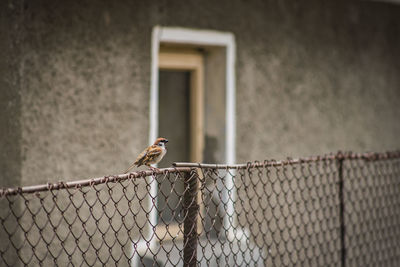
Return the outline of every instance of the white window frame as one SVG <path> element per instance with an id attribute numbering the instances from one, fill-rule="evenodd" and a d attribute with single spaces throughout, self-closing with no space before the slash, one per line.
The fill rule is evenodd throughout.
<path id="1" fill-rule="evenodd" d="M 159 81 L 158 72 L 159 74 L 159 51 L 161 43 L 192 45 L 203 46 L 215 46 L 225 48 L 226 54 L 226 72 L 225 89 L 226 93 L 225 128 L 225 162 L 230 165 L 235 163 L 236 159 L 236 149 L 235 145 L 236 131 L 236 94 L 235 73 L 236 47 L 234 35 L 232 33 L 207 30 L 190 29 L 177 27 L 170 27 L 154 26 L 152 33 L 151 62 L 150 110 L 150 120 L 149 145 L 151 145 L 158 136 L 158 121 L 159 91 L 158 85 Z M 235 229 L 236 219 L 233 200 L 237 197 L 235 190 L 226 190 L 226 196 L 223 198 L 228 200 L 226 214 L 224 218 L 224 225 L 225 229 Z M 150 229 L 148 236 L 138 242 L 137 249 L 144 248 L 144 251 L 136 251 L 140 254 L 144 253 L 149 249 L 155 249 L 157 245 L 157 241 L 154 237 L 148 245 L 146 240 L 149 240 L 153 234 L 154 229 Z M 151 189 L 147 205 L 153 205 L 153 201 L 156 197 L 158 188 L 157 181 L 152 177 L 148 177 Z M 234 189 L 234 177 L 227 174 L 225 184 L 228 189 Z M 156 209 L 152 209 L 149 218 L 149 222 L 153 225 L 157 225 L 157 213 Z M 227 238 L 232 239 L 238 238 L 237 234 L 229 232 Z"/>

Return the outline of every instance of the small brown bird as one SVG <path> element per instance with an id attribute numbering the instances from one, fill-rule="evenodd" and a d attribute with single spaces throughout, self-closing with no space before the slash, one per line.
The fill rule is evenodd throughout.
<path id="1" fill-rule="evenodd" d="M 145 165 L 151 168 L 152 169 L 158 169 L 151 166 L 149 165 L 154 164 L 156 164 L 162 160 L 167 151 L 166 146 L 166 142 L 167 144 L 168 140 L 164 138 L 157 138 L 153 145 L 150 146 L 140 153 L 136 160 L 135 161 L 124 173 L 128 173 L 134 166 L 140 167 L 138 166 Z"/>

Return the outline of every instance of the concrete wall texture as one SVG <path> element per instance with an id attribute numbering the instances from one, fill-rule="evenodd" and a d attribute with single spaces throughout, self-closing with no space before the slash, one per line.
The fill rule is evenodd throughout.
<path id="1" fill-rule="evenodd" d="M 400 147 L 400 31 L 400 5 L 362 1 L 308 1 L 301 3 L 290 1 L 186 1 L 184 5 L 181 1 L 34 1 L 10 0 L 0 2 L 0 51 L 1 55 L 0 70 L 0 143 L 2 148 L 0 156 L 1 185 L 6 186 L 85 178 L 121 173 L 148 143 L 151 31 L 155 25 L 183 27 L 227 31 L 235 35 L 237 46 L 236 80 L 237 84 L 237 162 L 275 158 L 304 156 L 341 150 L 372 151 L 394 150 Z"/>

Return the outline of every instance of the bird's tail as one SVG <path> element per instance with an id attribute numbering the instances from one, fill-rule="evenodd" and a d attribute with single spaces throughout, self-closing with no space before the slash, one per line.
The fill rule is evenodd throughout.
<path id="1" fill-rule="evenodd" d="M 124 174 L 128 173 L 131 169 L 137 165 L 135 161 L 131 166 L 130 165 L 128 169 L 124 171 Z"/>

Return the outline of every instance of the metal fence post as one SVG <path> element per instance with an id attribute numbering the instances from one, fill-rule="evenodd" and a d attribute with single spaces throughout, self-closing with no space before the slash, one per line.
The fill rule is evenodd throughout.
<path id="1" fill-rule="evenodd" d="M 198 177 L 197 172 L 195 169 L 185 174 L 185 179 L 184 206 L 184 212 L 185 216 L 184 221 L 184 241 L 183 256 L 184 266 L 197 266 L 197 244 L 198 240 L 197 225 L 197 218 L 199 210 L 199 206 L 197 202 L 198 182 Z"/>
<path id="2" fill-rule="evenodd" d="M 344 217 L 345 213 L 344 200 L 344 186 L 343 171 L 343 167 L 344 155 L 340 152 L 338 152 L 337 157 L 336 155 L 338 166 L 338 174 L 339 182 L 338 180 L 339 193 L 338 191 L 339 197 L 339 208 L 340 230 L 340 241 L 341 255 L 340 253 L 341 259 L 341 267 L 345 267 L 346 263 L 346 257 L 345 236 L 345 222 Z"/>

